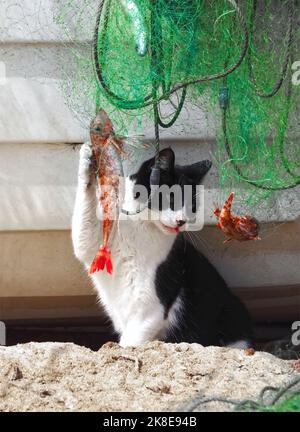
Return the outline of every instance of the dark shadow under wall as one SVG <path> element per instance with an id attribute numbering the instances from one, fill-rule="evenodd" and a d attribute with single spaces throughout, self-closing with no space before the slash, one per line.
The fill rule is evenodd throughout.
<path id="1" fill-rule="evenodd" d="M 37 342 L 57 342 L 72 343 L 86 347 L 96 351 L 104 344 L 109 341 L 117 342 L 118 338 L 110 325 L 103 326 L 103 319 L 100 323 L 96 319 L 86 320 L 73 321 L 71 322 L 66 321 L 58 322 L 38 323 L 34 322 L 30 323 L 7 323 L 7 345 L 10 346 L 22 343 Z M 291 324 L 287 323 L 267 323 L 255 324 L 255 335 L 254 346 L 256 350 L 266 351 L 284 359 L 300 359 L 300 346 L 294 346 L 291 341 Z"/>

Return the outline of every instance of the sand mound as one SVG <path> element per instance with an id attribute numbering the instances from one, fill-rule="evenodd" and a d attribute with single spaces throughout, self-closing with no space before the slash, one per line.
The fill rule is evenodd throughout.
<path id="1" fill-rule="evenodd" d="M 161 342 L 153 342 L 139 348 L 122 349 L 116 343 L 107 343 L 97 352 L 72 344 L 50 343 L 32 343 L 10 347 L 0 347 L 0 411 L 158 411 L 175 410 L 181 407 L 198 393 L 206 397 L 215 396 L 239 400 L 247 398 L 256 399 L 263 388 L 268 385 L 277 387 L 289 382 L 298 375 L 293 366 L 293 362 L 281 360 L 267 353 L 256 352 L 253 356 L 236 349 L 212 347 L 205 348 L 196 344 L 165 344 Z M 231 410 L 232 406 L 220 403 L 214 403 L 201 408 L 207 410 Z"/>

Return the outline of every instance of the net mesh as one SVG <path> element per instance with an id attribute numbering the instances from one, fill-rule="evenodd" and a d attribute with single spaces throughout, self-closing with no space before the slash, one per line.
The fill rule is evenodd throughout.
<path id="1" fill-rule="evenodd" d="M 238 1 L 230 0 L 209 1 L 203 0 L 53 0 L 44 6 L 37 1 L 32 13 L 36 19 L 36 28 L 32 29 L 20 8 L 15 4 L 6 10 L 7 33 L 16 28 L 36 36 L 54 31 L 64 49 L 56 49 L 57 68 L 62 76 L 61 87 L 67 103 L 87 130 L 97 106 L 103 107 L 111 117 L 119 134 L 126 135 L 131 128 L 142 134 L 146 122 L 155 120 L 153 106 L 158 104 L 161 127 L 173 126 L 183 107 L 193 104 L 214 118 L 217 125 L 217 147 L 213 154 L 215 164 L 218 168 L 221 189 L 224 197 L 232 190 L 243 189 L 237 200 L 246 207 L 265 206 L 267 197 L 272 198 L 275 192 L 287 189 L 293 193 L 300 182 L 300 90 L 295 63 L 300 57 L 299 3 L 295 0 Z M 52 10 L 51 18 L 55 25 L 50 26 L 43 14 L 44 9 Z"/>
<path id="2" fill-rule="evenodd" d="M 73 1 L 64 5 L 55 17 L 73 40 L 84 34 L 87 39 L 91 39 L 91 33 L 86 34 L 86 19 L 92 23 L 94 42 L 85 50 L 73 53 L 74 66 L 67 68 L 67 84 L 72 86 L 73 104 L 81 117 L 87 114 L 87 120 L 93 115 L 96 104 L 107 108 L 125 134 L 131 122 L 142 119 L 145 115 L 153 119 L 153 102 L 160 102 L 163 113 L 162 125 L 172 124 L 173 116 L 179 113 L 184 98 L 185 84 L 190 83 L 185 100 L 197 105 L 214 115 L 219 125 L 218 136 L 218 148 L 215 154 L 220 176 L 220 183 L 225 193 L 238 187 L 244 188 L 243 199 L 249 205 L 257 205 L 278 190 L 295 187 L 300 181 L 300 148 L 297 141 L 299 134 L 299 87 L 292 84 L 292 65 L 294 59 L 300 58 L 299 45 L 299 8 L 294 1 L 270 1 L 258 2 L 254 0 L 245 2 L 219 1 L 187 0 L 183 2 L 174 0 L 109 0 L 102 2 L 81 1 L 77 8 Z M 225 117 L 223 110 L 219 108 L 221 88 L 229 89 L 228 104 Z M 247 36 L 249 39 L 249 48 L 240 65 L 226 77 L 222 77 L 224 71 L 232 69 L 239 62 Z M 85 114 L 81 110 L 83 92 L 89 103 L 84 104 Z M 262 97 L 273 93 L 272 97 Z"/>
<path id="3" fill-rule="evenodd" d="M 200 394 L 190 401 L 185 406 L 180 407 L 180 411 L 190 412 L 199 411 L 205 411 L 210 408 L 214 408 L 214 411 L 219 411 L 220 409 L 228 411 L 249 412 L 300 412 L 300 399 L 299 395 L 300 387 L 300 381 L 299 376 L 290 380 L 290 382 L 280 388 L 270 386 L 266 386 L 261 392 L 257 400 L 234 400 L 222 397 L 206 397 Z"/>

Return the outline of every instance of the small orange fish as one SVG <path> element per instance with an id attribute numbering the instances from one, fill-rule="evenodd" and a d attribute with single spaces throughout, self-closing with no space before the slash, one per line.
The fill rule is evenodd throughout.
<path id="1" fill-rule="evenodd" d="M 232 192 L 227 200 L 226 200 L 222 210 L 218 208 L 215 209 L 214 214 L 218 218 L 218 222 L 217 227 L 223 231 L 228 238 L 224 241 L 224 243 L 228 242 L 232 240 L 237 240 L 241 242 L 251 240 L 260 240 L 260 237 L 258 236 L 259 228 L 259 224 L 257 220 L 253 217 L 248 215 L 242 216 L 233 215 L 231 212 L 231 208 L 233 201 L 234 197 L 234 193 Z"/>
<path id="2" fill-rule="evenodd" d="M 109 238 L 113 226 L 112 213 L 116 211 L 120 177 L 122 174 L 120 155 L 125 154 L 123 149 L 124 141 L 122 138 L 116 136 L 114 132 L 112 122 L 104 110 L 100 109 L 94 120 L 90 124 L 90 134 L 93 151 L 93 155 L 96 163 L 98 180 L 100 192 L 100 200 L 103 210 L 103 241 L 93 262 L 90 268 L 90 274 L 106 269 L 109 274 L 113 273 L 112 255 L 109 246 Z"/>

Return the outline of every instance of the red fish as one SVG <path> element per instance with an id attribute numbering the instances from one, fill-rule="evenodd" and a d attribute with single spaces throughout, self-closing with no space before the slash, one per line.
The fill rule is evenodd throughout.
<path id="1" fill-rule="evenodd" d="M 93 155 L 96 162 L 97 170 L 97 175 L 100 193 L 100 201 L 103 211 L 103 221 L 102 225 L 103 235 L 103 241 L 93 262 L 90 268 L 90 274 L 106 269 L 107 273 L 112 274 L 113 270 L 112 257 L 111 251 L 109 245 L 109 240 L 113 225 L 113 214 L 116 214 L 118 203 L 118 196 L 120 176 L 122 175 L 122 169 L 120 155 L 125 154 L 123 149 L 124 143 L 123 139 L 115 135 L 112 123 L 110 119 L 104 110 L 100 109 L 94 120 L 90 124 L 90 134 L 93 151 Z"/>
<path id="2" fill-rule="evenodd" d="M 227 200 L 226 200 L 222 210 L 218 208 L 215 209 L 214 214 L 218 218 L 218 222 L 217 227 L 223 231 L 228 238 L 224 242 L 228 242 L 232 240 L 244 241 L 253 240 L 260 240 L 258 235 L 259 229 L 259 225 L 257 220 L 253 217 L 248 215 L 242 216 L 233 215 L 231 212 L 231 208 L 233 201 L 234 197 L 234 193 L 232 192 Z"/>

